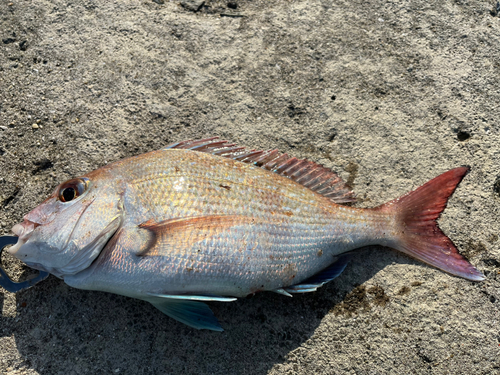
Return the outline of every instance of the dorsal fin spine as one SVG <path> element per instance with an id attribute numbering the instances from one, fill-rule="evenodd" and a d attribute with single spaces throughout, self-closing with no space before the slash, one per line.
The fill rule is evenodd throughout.
<path id="1" fill-rule="evenodd" d="M 273 171 L 275 173 L 281 164 L 282 163 L 288 159 L 288 154 L 285 153 L 277 157 L 276 159 L 272 160 L 264 165 L 265 168 Z"/>
<path id="2" fill-rule="evenodd" d="M 297 177 L 296 182 L 301 183 L 302 180 L 307 180 L 309 178 L 312 173 L 314 173 L 314 169 L 312 165 L 309 165 L 306 167 L 311 169 L 306 173 L 303 175 Z"/>
<path id="3" fill-rule="evenodd" d="M 275 157 L 279 152 L 276 148 L 275 150 L 271 150 L 267 151 L 267 154 L 262 157 L 257 159 L 256 161 L 257 165 L 262 166 L 263 166 L 268 162 L 275 158 Z"/>
<path id="4" fill-rule="evenodd" d="M 174 143 L 164 148 L 164 150 L 171 149 L 183 149 L 207 153 L 222 157 L 229 158 L 248 164 L 253 164 L 257 166 L 289 178 L 294 181 L 328 198 L 337 203 L 347 203 L 355 201 L 353 194 L 339 176 L 334 172 L 320 165 L 306 159 L 291 158 L 285 153 L 280 155 L 278 149 L 268 150 L 248 150 L 226 140 L 218 140 L 218 136 L 199 140 L 190 140 Z"/>
<path id="5" fill-rule="evenodd" d="M 296 164 L 300 161 L 296 158 L 294 157 L 288 160 L 284 163 L 277 169 L 277 173 L 282 174 L 287 174 L 285 173 Z"/>

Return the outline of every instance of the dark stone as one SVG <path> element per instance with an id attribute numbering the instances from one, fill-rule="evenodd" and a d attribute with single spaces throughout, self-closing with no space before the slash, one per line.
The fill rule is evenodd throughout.
<path id="1" fill-rule="evenodd" d="M 488 266 L 500 268 L 500 262 L 497 260 L 493 258 L 486 258 L 488 259 L 483 259 L 483 262 Z"/>
<path id="2" fill-rule="evenodd" d="M 290 104 L 287 109 L 287 115 L 292 118 L 303 114 L 306 112 L 301 108 L 296 107 L 292 104 Z"/>
<path id="3" fill-rule="evenodd" d="M 375 88 L 374 93 L 376 97 L 380 97 L 384 96 L 388 94 L 387 91 L 381 88 Z"/>
<path id="4" fill-rule="evenodd" d="M 336 129 L 332 129 L 328 138 L 329 141 L 332 142 L 334 140 L 338 133 L 337 133 Z"/>
<path id="5" fill-rule="evenodd" d="M 204 4 L 205 2 L 205 0 L 182 0 L 180 4 L 186 9 L 190 11 L 196 12 L 199 11 Z"/>
<path id="6" fill-rule="evenodd" d="M 471 134 L 469 132 L 461 130 L 460 129 L 457 133 L 457 139 L 460 141 L 464 141 L 470 138 L 471 136 Z"/>
<path id="7" fill-rule="evenodd" d="M 437 114 L 442 121 L 444 121 L 447 117 L 446 113 L 445 115 L 440 109 L 439 111 L 438 109 Z"/>
<path id="8" fill-rule="evenodd" d="M 3 41 L 2 42 L 5 44 L 10 44 L 15 42 L 15 38 L 5 38 L 1 40 Z"/>
<path id="9" fill-rule="evenodd" d="M 238 6 L 236 2 L 232 1 L 233 2 L 228 2 L 227 5 L 228 8 L 233 9 L 237 9 Z"/>
<path id="10" fill-rule="evenodd" d="M 0 205 L 1 207 L 5 207 L 13 200 L 14 200 L 17 195 L 21 190 L 19 186 L 16 186 L 13 193 L 5 199 L 3 201 Z"/>
<path id="11" fill-rule="evenodd" d="M 496 179 L 493 186 L 493 190 L 500 198 L 500 174 Z"/>
<path id="12" fill-rule="evenodd" d="M 165 3 L 164 0 L 152 0 L 154 3 L 162 5 Z"/>
<path id="13" fill-rule="evenodd" d="M 28 46 L 28 44 L 26 40 L 23 41 L 19 43 L 19 47 L 21 51 L 26 51 Z"/>
<path id="14" fill-rule="evenodd" d="M 32 172 L 32 174 L 36 174 L 39 172 L 53 167 L 53 163 L 50 160 L 46 159 L 42 159 L 42 160 L 33 162 L 35 166 L 37 166 Z"/>
<path id="15" fill-rule="evenodd" d="M 498 3 L 490 10 L 490 15 L 494 17 L 498 16 L 498 15 L 500 12 L 500 2 L 496 2 Z"/>

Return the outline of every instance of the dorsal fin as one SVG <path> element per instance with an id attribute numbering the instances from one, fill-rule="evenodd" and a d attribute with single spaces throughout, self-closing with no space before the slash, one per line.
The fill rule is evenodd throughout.
<path id="1" fill-rule="evenodd" d="M 334 172 L 314 162 L 304 159 L 291 158 L 286 154 L 280 154 L 278 150 L 248 150 L 244 147 L 240 147 L 226 140 L 219 140 L 217 136 L 200 140 L 190 140 L 173 143 L 163 149 L 187 149 L 200 152 L 208 153 L 240 161 L 246 163 L 253 164 L 262 168 L 287 177 L 296 182 L 330 199 L 338 204 L 354 202 L 355 200 L 353 193 L 342 179 Z"/>

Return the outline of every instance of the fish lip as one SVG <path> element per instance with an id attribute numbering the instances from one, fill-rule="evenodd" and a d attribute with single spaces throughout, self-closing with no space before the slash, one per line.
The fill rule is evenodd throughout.
<path id="1" fill-rule="evenodd" d="M 18 240 L 16 244 L 8 249 L 6 251 L 12 255 L 15 255 L 20 248 L 28 241 L 31 236 L 33 232 L 40 224 L 30 221 L 25 218 L 23 222 L 14 225 L 11 230 L 17 237 L 18 235 Z"/>
<path id="2" fill-rule="evenodd" d="M 24 221 L 13 226 L 11 230 L 15 235 L 26 240 L 28 239 L 36 228 L 41 225 L 41 224 L 31 221 L 25 218 Z"/>
<path id="3" fill-rule="evenodd" d="M 16 236 L 21 237 L 23 235 L 24 231 L 24 226 L 22 224 L 18 223 L 19 224 L 15 224 L 11 230 Z"/>

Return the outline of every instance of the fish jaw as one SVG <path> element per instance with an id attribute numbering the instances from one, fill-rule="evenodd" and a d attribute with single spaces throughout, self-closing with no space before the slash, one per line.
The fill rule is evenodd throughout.
<path id="1" fill-rule="evenodd" d="M 7 248 L 7 252 L 18 258 L 22 255 L 18 252 L 26 243 L 28 241 L 34 230 L 39 224 L 30 221 L 25 218 L 23 222 L 15 225 L 11 230 L 18 238 L 17 243 L 13 246 L 8 249 Z"/>
<path id="2" fill-rule="evenodd" d="M 39 247 L 36 242 L 29 242 L 36 228 L 41 225 L 32 222 L 25 218 L 23 222 L 17 224 L 12 228 L 12 232 L 19 238 L 16 244 L 8 249 L 7 250 L 10 254 L 22 261 L 32 268 L 52 273 L 52 268 L 44 266 L 39 263 L 29 261 L 33 254 L 37 254 L 41 252 Z M 56 253 L 57 249 L 45 244 L 43 253 Z"/>
<path id="3" fill-rule="evenodd" d="M 16 224 L 12 229 L 15 234 L 19 236 L 18 242 L 13 246 L 7 250 L 10 254 L 21 260 L 34 269 L 51 273 L 58 277 L 62 278 L 66 275 L 71 275 L 89 267 L 121 225 L 122 223 L 122 216 L 116 216 L 95 238 L 82 248 L 78 248 L 76 243 L 72 240 L 68 241 L 67 246 L 62 250 L 47 243 L 36 239 L 30 240 L 34 230 L 37 226 L 27 220 L 20 224 Z M 52 258 L 60 252 L 76 254 L 65 264 L 54 266 L 50 266 Z M 29 261 L 33 259 L 33 254 L 37 255 L 37 261 Z"/>

